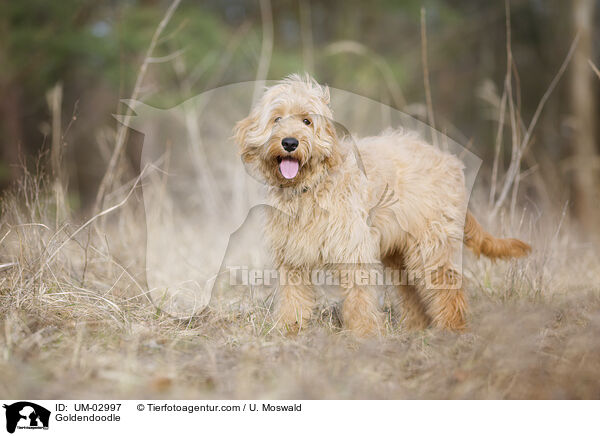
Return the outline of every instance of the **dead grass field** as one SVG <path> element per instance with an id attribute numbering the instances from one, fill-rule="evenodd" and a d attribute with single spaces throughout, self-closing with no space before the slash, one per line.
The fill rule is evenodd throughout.
<path id="1" fill-rule="evenodd" d="M 600 267 L 594 245 L 576 242 L 566 216 L 546 214 L 536 220 L 526 218 L 519 234 L 534 244 L 535 252 L 526 260 L 495 263 L 469 256 L 464 259 L 471 310 L 469 331 L 461 335 L 433 330 L 408 332 L 390 322 L 384 337 L 360 342 L 341 330 L 334 311 L 325 308 L 319 320 L 295 337 L 273 329 L 269 311 L 259 304 L 243 313 L 210 313 L 181 322 L 157 311 L 144 295 L 142 265 L 137 259 L 144 242 L 135 201 L 84 227 L 73 239 L 69 237 L 80 227 L 61 223 L 56 229 L 56 204 L 42 180 L 27 179 L 16 193 L 4 195 L 2 212 L 0 292 L 0 397 L 5 398 L 187 398 L 228 399 L 253 398 L 286 399 L 395 399 L 440 398 L 457 399 L 600 398 Z"/>
<path id="2" fill-rule="evenodd" d="M 506 2 L 506 75 L 502 86 L 484 92 L 498 122 L 490 184 L 473 195 L 474 212 L 493 234 L 519 237 L 531 243 L 535 251 L 527 259 L 495 263 L 468 255 L 463 259 L 467 293 L 470 304 L 469 329 L 464 335 L 434 330 L 410 332 L 390 320 L 383 337 L 359 341 L 341 329 L 335 308 L 321 307 L 321 316 L 296 337 L 273 328 L 273 321 L 265 303 L 258 302 L 242 311 L 208 312 L 191 319 L 177 320 L 158 310 L 146 296 L 144 213 L 140 190 L 121 182 L 135 171 L 118 171 L 127 134 L 124 124 L 102 144 L 108 156 L 95 204 L 107 214 L 89 219 L 67 214 L 68 193 L 62 191 L 69 165 L 61 165 L 62 142 L 61 119 L 61 88 L 57 85 L 48 96 L 53 127 L 50 165 L 40 165 L 11 191 L 2 194 L 0 225 L 0 397 L 10 399 L 138 398 L 265 399 L 600 399 L 600 235 L 583 235 L 557 202 L 566 184 L 563 169 L 541 153 L 539 165 L 530 155 L 526 171 L 522 166 L 544 107 L 576 51 L 579 32 L 527 125 L 520 114 L 520 85 L 511 49 L 510 2 Z M 344 41 L 326 46 L 329 55 L 349 53 L 381 69 L 393 102 L 401 108 L 403 98 L 386 62 L 358 41 Z M 256 83 L 266 80 L 273 48 L 272 12 L 261 5 L 263 37 L 257 61 Z M 136 78 L 131 100 L 140 98 L 147 68 L 158 40 L 180 2 L 174 0 L 157 27 Z M 421 9 L 421 46 L 427 105 L 420 109 L 435 129 L 427 59 L 426 13 Z M 234 49 L 249 27 L 242 27 L 223 52 L 216 75 L 207 80 L 206 89 L 212 89 L 229 65 Z M 588 62 L 600 77 L 589 56 L 574 56 L 588 69 Z M 40 172 L 50 166 L 54 182 Z M 502 161 L 506 145 L 511 149 L 510 160 Z M 180 85 L 183 91 L 189 84 L 188 72 Z M 193 144 L 195 129 L 188 128 Z"/>

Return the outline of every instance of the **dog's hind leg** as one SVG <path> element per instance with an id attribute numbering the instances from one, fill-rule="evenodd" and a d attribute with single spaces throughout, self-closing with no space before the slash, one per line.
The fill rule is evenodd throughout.
<path id="1" fill-rule="evenodd" d="M 455 331 L 463 331 L 466 327 L 466 314 L 467 304 L 463 289 L 460 285 L 457 285 L 461 279 L 458 272 L 446 266 L 442 266 L 439 270 L 426 271 L 425 273 L 428 278 L 421 280 L 417 287 L 417 291 L 422 301 L 426 308 L 426 312 L 430 317 L 433 325 L 437 327 Z"/>
<path id="2" fill-rule="evenodd" d="M 462 285 L 462 276 L 452 265 L 450 259 L 451 251 L 442 249 L 443 244 L 428 245 L 430 247 L 437 247 L 437 254 L 429 250 L 423 251 L 427 244 L 416 246 L 407 254 L 409 264 L 418 277 L 415 284 L 416 289 L 426 313 L 431 318 L 431 324 L 437 327 L 460 332 L 466 328 L 466 316 L 467 304 Z"/>
<path id="3" fill-rule="evenodd" d="M 395 283 L 394 287 L 401 299 L 401 303 L 398 311 L 400 314 L 400 324 L 405 326 L 409 329 L 420 330 L 424 329 L 431 324 L 431 318 L 427 313 L 424 305 L 419 295 L 415 286 L 408 284 L 407 271 L 401 255 L 396 253 L 389 255 L 382 259 L 384 266 L 399 271 L 400 275 L 400 283 Z"/>
<path id="4" fill-rule="evenodd" d="M 420 288 L 419 292 L 427 308 L 427 312 L 431 316 L 434 326 L 456 331 L 463 331 L 466 327 L 466 311 L 467 305 L 465 296 L 461 284 L 462 279 L 459 273 L 450 267 L 445 266 L 441 266 L 438 270 L 429 272 L 429 279 L 425 286 Z"/>

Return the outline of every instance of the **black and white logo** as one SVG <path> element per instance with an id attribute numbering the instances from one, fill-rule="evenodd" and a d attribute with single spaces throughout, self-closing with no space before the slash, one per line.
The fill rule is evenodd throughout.
<path id="1" fill-rule="evenodd" d="M 21 401 L 8 405 L 2 405 L 6 410 L 6 430 L 10 433 L 14 433 L 16 429 L 48 429 L 51 412 L 43 407 L 31 402 Z"/>

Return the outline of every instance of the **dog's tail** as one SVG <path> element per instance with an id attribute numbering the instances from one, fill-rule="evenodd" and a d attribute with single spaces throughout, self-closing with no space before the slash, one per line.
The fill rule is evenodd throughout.
<path id="1" fill-rule="evenodd" d="M 512 238 L 505 239 L 497 238 L 485 231 L 479 223 L 468 210 L 467 213 L 464 230 L 464 243 L 469 248 L 478 256 L 482 254 L 490 258 L 500 258 L 523 257 L 530 253 L 531 249 L 530 245 L 520 240 Z"/>

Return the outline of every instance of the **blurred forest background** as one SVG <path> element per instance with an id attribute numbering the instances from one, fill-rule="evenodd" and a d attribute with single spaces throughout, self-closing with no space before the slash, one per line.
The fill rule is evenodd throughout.
<path id="1" fill-rule="evenodd" d="M 35 156 L 57 144 L 66 173 L 61 176 L 69 188 L 68 204 L 72 210 L 91 208 L 113 152 L 118 124 L 110 115 L 123 112 L 118 99 L 136 96 L 151 105 L 167 108 L 213 87 L 260 78 L 278 79 L 293 72 L 308 71 L 323 83 L 381 101 L 431 123 L 485 160 L 480 180 L 489 181 L 506 170 L 514 157 L 514 144 L 526 139 L 517 168 L 543 188 L 529 194 L 525 183 L 522 193 L 561 207 L 567 200 L 585 226 L 595 227 L 600 163 L 598 156 L 597 105 L 600 95 L 600 77 L 593 67 L 600 64 L 600 8 L 595 0 L 521 0 L 484 2 L 472 0 L 334 1 L 185 0 L 170 10 L 173 2 L 157 0 L 94 1 L 88 0 L 31 0 L 0 2 L 0 186 L 6 187 L 23 173 L 22 156 Z M 134 175 L 144 137 L 130 131 L 118 162 Z M 526 131 L 538 108 L 542 110 L 529 138 Z M 148 49 L 162 19 L 164 24 L 150 53 Z M 507 48 L 507 10 L 510 18 L 510 52 Z M 491 194 L 490 205 L 501 195 L 500 188 Z M 554 78 L 556 87 L 548 90 Z"/>
<path id="2" fill-rule="evenodd" d="M 0 275 L 0 398 L 13 398 L 341 398 L 600 398 L 600 318 L 599 195 L 600 5 L 598 0 L 384 0 L 380 1 L 220 0 L 0 0 Z M 302 70 L 313 74 L 319 82 L 382 102 L 436 127 L 483 159 L 469 207 L 494 235 L 521 237 L 535 248 L 527 259 L 496 263 L 466 254 L 464 268 L 470 304 L 469 332 L 457 336 L 431 329 L 412 333 L 401 324 L 402 309 L 386 311 L 386 334 L 375 342 L 357 343 L 343 331 L 335 306 L 324 305 L 305 333 L 293 337 L 276 327 L 268 299 L 255 298 L 255 292 L 240 292 L 234 310 L 209 310 L 184 319 L 169 313 L 146 279 L 161 264 L 181 280 L 191 281 L 180 268 L 222 260 L 204 234 L 222 235 L 217 226 L 200 229 L 197 220 L 179 231 L 184 247 L 161 226 L 159 249 L 148 250 L 146 200 L 139 189 L 143 134 L 121 126 L 112 115 L 129 113 L 120 99 L 136 99 L 166 109 L 213 88 L 243 81 L 277 79 Z M 211 141 L 194 141 L 194 118 L 178 125 L 194 145 L 207 151 Z M 171 217 L 169 198 L 159 191 L 157 216 Z M 202 181 L 193 187 L 193 206 L 214 186 Z M 162 247 L 175 249 L 183 259 L 191 249 L 196 263 L 178 260 Z M 216 224 L 231 212 L 208 207 Z M 228 177 L 219 186 L 231 186 L 230 197 L 241 191 Z M 154 265 L 143 256 L 150 252 L 158 252 Z"/>

